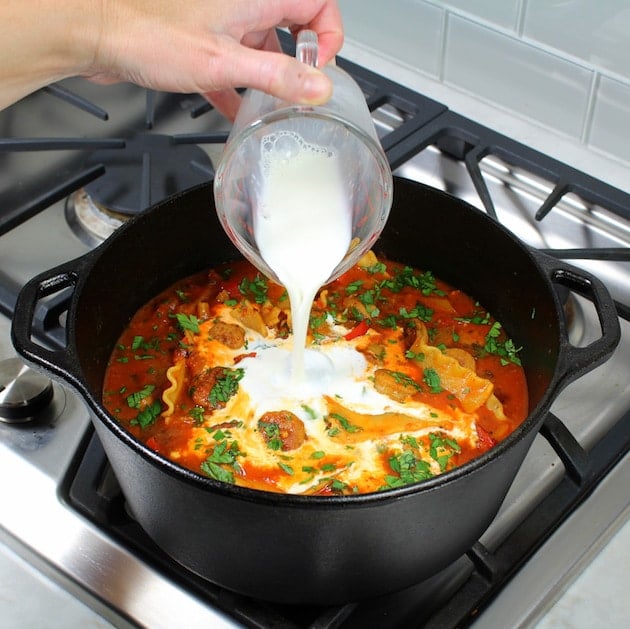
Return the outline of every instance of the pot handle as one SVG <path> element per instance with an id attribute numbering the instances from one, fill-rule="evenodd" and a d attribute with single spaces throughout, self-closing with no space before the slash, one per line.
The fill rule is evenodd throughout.
<path id="1" fill-rule="evenodd" d="M 551 281 L 579 294 L 593 303 L 598 317 L 601 329 L 601 337 L 583 347 L 576 347 L 570 343 L 566 330 L 563 325 L 563 335 L 558 367 L 560 375 L 559 386 L 563 387 L 605 362 L 615 349 L 620 341 L 621 333 L 619 318 L 613 299 L 602 281 L 588 272 L 540 252 L 535 252 L 536 258 L 548 275 Z"/>
<path id="2" fill-rule="evenodd" d="M 74 289 L 83 269 L 89 261 L 85 256 L 60 265 L 29 280 L 21 290 L 16 301 L 15 312 L 12 322 L 11 335 L 13 344 L 18 353 L 29 362 L 39 366 L 52 375 L 59 377 L 80 389 L 85 388 L 75 375 L 78 371 L 78 357 L 71 343 L 60 349 L 52 349 L 33 340 L 33 325 L 40 300 L 69 288 Z M 73 306 L 71 293 L 69 309 Z"/>

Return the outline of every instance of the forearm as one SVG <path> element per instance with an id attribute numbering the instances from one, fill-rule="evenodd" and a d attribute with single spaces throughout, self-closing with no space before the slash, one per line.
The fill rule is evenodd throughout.
<path id="1" fill-rule="evenodd" d="M 80 74 L 89 66 L 95 50 L 94 38 L 98 32 L 98 19 L 100 15 L 100 0 L 0 0 L 0 109 L 5 107 L 44 86 L 66 77 Z"/>

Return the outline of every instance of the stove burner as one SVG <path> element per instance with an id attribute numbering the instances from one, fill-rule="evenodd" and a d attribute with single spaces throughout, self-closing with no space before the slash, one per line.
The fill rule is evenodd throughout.
<path id="1" fill-rule="evenodd" d="M 0 421 L 11 424 L 24 423 L 34 420 L 41 411 L 48 406 L 53 397 L 53 388 L 51 380 L 29 368 L 18 358 L 10 358 L 0 362 Z"/>
<path id="2" fill-rule="evenodd" d="M 130 217 L 120 213 L 112 212 L 94 202 L 85 188 L 81 188 L 67 197 L 65 209 L 66 219 L 74 234 L 83 242 L 91 247 L 97 246 L 108 237 Z"/>
<path id="3" fill-rule="evenodd" d="M 199 146 L 192 144 L 179 144 L 170 136 L 146 133 L 137 135 L 126 141 L 123 148 L 104 149 L 95 151 L 85 163 L 89 167 L 101 164 L 105 165 L 105 174 L 86 185 L 86 190 L 95 203 L 112 211 L 128 216 L 132 216 L 175 193 L 208 181 L 213 175 L 213 168 L 210 158 Z"/>
<path id="4" fill-rule="evenodd" d="M 214 175 L 213 165 L 208 155 L 198 145 L 177 143 L 171 136 L 145 133 L 134 136 L 126 141 L 123 148 L 109 148 L 95 151 L 86 162 L 86 167 L 105 166 L 105 174 L 72 193 L 66 202 L 66 217 L 71 228 L 81 241 L 91 247 L 99 244 L 109 236 L 129 218 L 171 195 L 207 181 Z"/>

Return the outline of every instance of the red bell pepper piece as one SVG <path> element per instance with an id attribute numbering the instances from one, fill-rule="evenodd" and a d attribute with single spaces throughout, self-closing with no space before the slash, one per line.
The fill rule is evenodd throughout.
<path id="1" fill-rule="evenodd" d="M 344 336 L 345 340 L 351 340 L 366 334 L 369 328 L 369 324 L 367 320 L 363 319 L 351 330 Z"/>
<path id="2" fill-rule="evenodd" d="M 221 288 L 226 291 L 231 299 L 239 299 L 243 295 L 240 293 L 239 286 L 240 282 L 239 282 L 237 277 L 233 277 L 225 280 L 221 282 Z"/>
<path id="3" fill-rule="evenodd" d="M 497 441 L 492 437 L 488 431 L 484 429 L 481 425 L 477 423 L 476 428 L 478 439 L 477 447 L 484 451 L 488 450 L 496 445 Z"/>
<path id="4" fill-rule="evenodd" d="M 157 440 L 153 435 L 146 440 L 146 446 L 155 451 L 159 450 L 159 446 Z"/>
<path id="5" fill-rule="evenodd" d="M 256 357 L 257 353 L 255 352 L 250 352 L 248 353 L 240 354 L 234 357 L 234 361 L 233 359 L 234 364 L 237 364 L 244 359 L 250 357 Z"/>

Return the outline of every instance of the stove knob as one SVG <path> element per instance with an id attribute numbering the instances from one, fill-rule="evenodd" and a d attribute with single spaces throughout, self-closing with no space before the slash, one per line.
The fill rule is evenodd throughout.
<path id="1" fill-rule="evenodd" d="M 46 408 L 53 398 L 53 386 L 51 380 L 28 367 L 18 358 L 11 358 L 0 361 L 0 421 L 7 423 L 22 423 L 34 420 L 42 410 Z"/>

